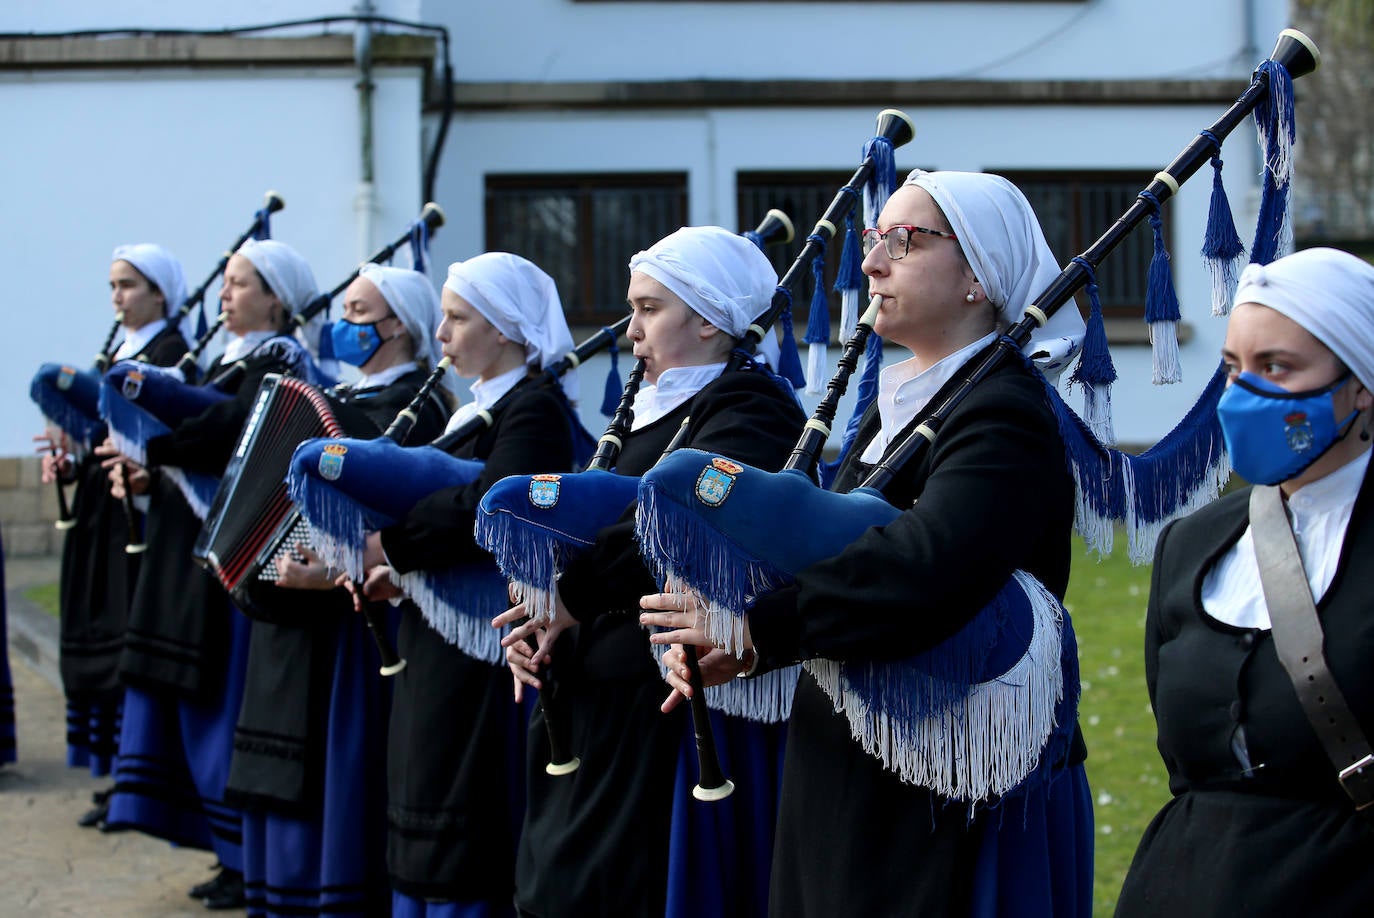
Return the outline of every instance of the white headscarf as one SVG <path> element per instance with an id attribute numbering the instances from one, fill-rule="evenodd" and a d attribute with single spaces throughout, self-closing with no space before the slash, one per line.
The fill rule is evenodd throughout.
<path id="1" fill-rule="evenodd" d="M 743 236 L 715 226 L 683 227 L 631 258 L 629 271 L 642 273 L 656 280 L 685 302 L 695 313 L 737 339 L 742 339 L 752 323 L 768 310 L 779 279 L 772 265 L 756 245 Z M 780 350 L 774 332 L 769 328 L 759 345 L 759 355 L 772 367 L 777 368 Z"/>
<path id="2" fill-rule="evenodd" d="M 573 349 L 574 345 L 554 280 L 535 264 L 520 256 L 502 252 L 489 252 L 450 265 L 444 287 L 467 301 L 505 337 L 525 347 L 527 363 L 544 369 Z M 577 390 L 575 373 L 571 370 L 562 377 L 563 390 L 571 402 L 576 403 Z"/>
<path id="3" fill-rule="evenodd" d="M 1288 255 L 1264 266 L 1253 264 L 1247 266 L 1240 277 L 1233 303 L 1256 303 L 1271 308 L 1300 325 L 1332 351 L 1366 387 L 1374 387 L 1374 267 L 1352 254 L 1331 248 L 1310 248 Z"/>
<path id="4" fill-rule="evenodd" d="M 236 252 L 251 262 L 272 291 L 293 316 L 304 309 L 320 292 L 312 271 L 305 259 L 289 245 L 275 240 L 247 240 Z M 298 331 L 298 335 L 313 355 L 319 354 L 319 340 L 323 324 L 323 310 Z"/>
<path id="5" fill-rule="evenodd" d="M 373 283 L 410 336 L 416 356 L 427 360 L 430 367 L 435 367 L 442 358 L 442 348 L 434 336 L 442 317 L 439 297 L 431 281 L 425 274 L 412 270 L 369 263 L 360 268 L 359 277 Z M 446 374 L 441 384 L 452 393 L 457 395 L 457 378 L 452 374 Z"/>
<path id="6" fill-rule="evenodd" d="M 110 261 L 125 261 L 156 286 L 164 297 L 165 305 L 164 315 L 168 316 L 180 307 L 186 298 L 186 288 L 182 266 L 177 258 L 162 246 L 152 243 L 140 243 L 117 246 L 114 250 Z"/>
<path id="7" fill-rule="evenodd" d="M 1001 317 L 1013 325 L 1023 318 L 1026 310 L 1060 273 L 1060 266 L 1049 247 L 1033 209 L 1019 189 L 1006 179 L 992 174 L 945 171 L 929 172 L 918 169 L 909 174 L 904 184 L 917 186 L 928 192 L 945 215 L 974 274 Z M 1081 347 L 1086 325 L 1074 304 L 1068 302 L 1051 316 L 1047 325 L 1036 330 L 1023 351 L 1052 382 L 1066 368 Z"/>

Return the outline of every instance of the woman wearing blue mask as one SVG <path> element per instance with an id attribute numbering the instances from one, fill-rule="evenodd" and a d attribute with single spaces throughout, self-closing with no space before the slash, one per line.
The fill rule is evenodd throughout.
<path id="1" fill-rule="evenodd" d="M 1117 915 L 1346 915 L 1366 912 L 1374 898 L 1374 878 L 1366 868 L 1374 854 L 1374 759 L 1366 759 L 1374 732 L 1374 619 L 1367 610 L 1374 581 L 1364 560 L 1374 554 L 1374 484 L 1368 476 L 1374 375 L 1374 266 L 1334 249 L 1310 249 L 1244 271 L 1222 351 L 1231 381 L 1217 408 L 1233 466 L 1250 484 L 1164 530 L 1157 545 L 1146 627 L 1146 676 L 1173 798 L 1147 828 L 1122 890 Z"/>
<path id="2" fill-rule="evenodd" d="M 304 915 L 361 916 L 386 913 L 390 895 L 385 862 L 385 755 L 390 688 L 379 673 L 381 662 L 362 616 L 355 614 L 352 598 L 308 545 L 300 544 L 295 558 L 279 558 L 277 587 L 258 587 L 242 704 L 237 721 L 225 797 L 243 809 L 245 902 L 251 915 Z M 422 272 L 369 263 L 343 293 L 343 319 L 330 329 L 335 358 L 358 369 L 360 377 L 325 393 L 337 417 L 357 436 L 378 436 L 414 398 L 440 356 L 432 336 L 442 317 L 436 287 Z M 419 409 L 410 440 L 424 444 L 440 434 L 451 408 L 437 390 Z"/>

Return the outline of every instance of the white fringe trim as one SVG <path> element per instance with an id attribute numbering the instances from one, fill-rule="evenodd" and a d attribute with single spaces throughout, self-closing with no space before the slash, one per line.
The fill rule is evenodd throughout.
<path id="1" fill-rule="evenodd" d="M 1149 324 L 1152 353 L 1153 385 L 1172 384 L 1181 381 L 1182 374 L 1177 337 L 1177 321 L 1162 321 Z"/>
<path id="2" fill-rule="evenodd" d="M 885 712 L 874 710 L 848 689 L 842 663 L 818 658 L 803 664 L 849 722 L 854 739 L 905 782 L 928 788 L 949 799 L 976 802 L 1007 793 L 1025 779 L 1039 763 L 1040 754 L 1055 725 L 1055 709 L 1064 692 L 1061 652 L 1063 617 L 1058 602 L 1033 578 L 1019 570 L 1013 575 L 1031 601 L 1035 629 L 1026 654 L 1013 668 L 997 679 L 971 686 L 962 703 L 938 717 L 929 718 L 910 728 L 893 722 Z"/>
<path id="3" fill-rule="evenodd" d="M 523 581 L 512 580 L 509 584 L 511 595 L 517 604 L 521 602 L 525 603 L 527 616 L 534 622 L 544 624 L 553 622 L 558 583 L 546 584 L 533 584 Z"/>
<path id="4" fill-rule="evenodd" d="M 755 722 L 770 724 L 786 722 L 790 717 L 795 689 L 801 667 L 796 665 L 764 673 L 748 679 L 737 678 L 723 684 L 706 688 L 706 700 L 708 708 L 729 715 Z M 666 674 L 663 658 L 668 648 L 664 645 L 649 645 L 662 674 Z"/>
<path id="5" fill-rule="evenodd" d="M 348 539 L 335 538 L 307 521 L 310 545 L 315 552 L 329 567 L 346 572 L 355 583 L 362 583 L 366 578 L 366 569 L 364 563 L 367 534 L 365 530 Z"/>
<path id="6" fill-rule="evenodd" d="M 1128 463 L 1121 466 L 1125 496 L 1126 518 L 1124 522 L 1128 539 L 1128 556 L 1132 563 L 1138 565 L 1150 562 L 1153 558 L 1155 545 L 1162 529 L 1172 520 L 1188 515 L 1215 500 L 1230 478 L 1233 469 L 1224 450 L 1218 453 L 1216 461 L 1203 481 L 1173 513 L 1162 519 L 1150 521 L 1142 520 L 1136 510 L 1136 489 L 1132 467 Z M 1112 554 L 1115 528 L 1113 519 L 1096 512 L 1085 497 L 1079 469 L 1071 468 L 1075 483 L 1075 529 L 1084 539 L 1088 549 L 1104 556 Z"/>
<path id="7" fill-rule="evenodd" d="M 828 363 L 827 346 L 819 343 L 813 343 L 808 346 L 808 359 L 806 371 L 806 382 L 805 393 L 815 395 L 823 393 L 828 379 Z"/>
<path id="8" fill-rule="evenodd" d="M 1084 384 L 1084 419 L 1096 440 L 1102 445 L 1108 447 L 1113 446 L 1116 442 L 1112 412 L 1111 384 Z"/>
<path id="9" fill-rule="evenodd" d="M 1243 269 L 1245 262 L 1244 253 L 1233 259 L 1224 260 L 1218 259 L 1204 259 L 1204 265 L 1209 274 L 1211 297 L 1211 316 L 1222 317 L 1229 315 L 1234 295 L 1238 285 L 1239 274 Z"/>
<path id="10" fill-rule="evenodd" d="M 393 570 L 391 576 L 392 582 L 401 588 L 418 606 L 427 623 L 447 641 L 474 659 L 499 666 L 505 665 L 505 651 L 499 644 L 507 629 L 495 629 L 487 619 L 464 612 L 447 601 L 433 588 L 427 575 L 421 571 L 398 573 Z"/>
<path id="11" fill-rule="evenodd" d="M 202 522 L 206 519 L 210 506 L 211 500 L 207 500 L 198 494 L 187 475 L 182 469 L 172 466 L 164 466 L 161 471 L 179 488 L 195 516 Z"/>
<path id="12" fill-rule="evenodd" d="M 842 344 L 847 343 L 853 336 L 857 328 L 859 290 L 842 290 L 841 295 L 841 305 L 840 334 L 838 340 Z"/>

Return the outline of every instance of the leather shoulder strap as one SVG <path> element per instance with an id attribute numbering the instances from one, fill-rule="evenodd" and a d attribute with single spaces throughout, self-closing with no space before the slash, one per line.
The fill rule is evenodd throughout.
<path id="1" fill-rule="evenodd" d="M 1279 487 L 1254 485 L 1249 507 L 1252 534 L 1263 592 L 1270 615 L 1277 657 L 1292 681 L 1304 712 L 1337 771 L 1343 789 L 1366 816 L 1374 813 L 1374 760 L 1371 748 L 1327 666 L 1324 655 L 1324 636 Z"/>

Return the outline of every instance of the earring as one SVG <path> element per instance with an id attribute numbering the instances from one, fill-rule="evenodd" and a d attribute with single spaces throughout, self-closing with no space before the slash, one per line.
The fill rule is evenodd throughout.
<path id="1" fill-rule="evenodd" d="M 1363 422 L 1361 431 L 1359 437 L 1361 441 L 1368 442 L 1371 440 L 1371 436 L 1369 428 L 1369 421 L 1367 417 Z"/>
<path id="2" fill-rule="evenodd" d="M 966 302 L 973 303 L 976 299 L 976 292 L 971 290 L 965 295 Z"/>

